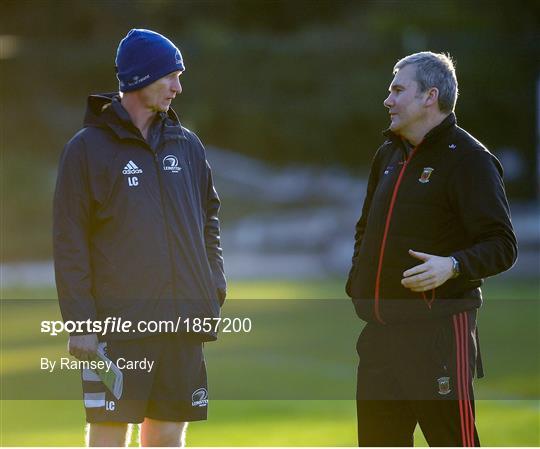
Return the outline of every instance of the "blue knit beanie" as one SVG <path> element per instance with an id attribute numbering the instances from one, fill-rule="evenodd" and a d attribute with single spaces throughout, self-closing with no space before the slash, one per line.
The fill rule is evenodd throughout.
<path id="1" fill-rule="evenodd" d="M 185 68 L 180 50 L 167 38 L 156 32 L 144 29 L 132 29 L 120 43 L 117 50 L 116 61 L 117 78 L 120 84 L 120 91 L 127 92 L 143 88 L 164 76 L 175 71 L 184 71 Z"/>

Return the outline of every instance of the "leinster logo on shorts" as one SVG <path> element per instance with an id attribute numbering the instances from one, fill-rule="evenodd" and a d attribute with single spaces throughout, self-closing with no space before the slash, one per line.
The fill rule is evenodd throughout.
<path id="1" fill-rule="evenodd" d="M 450 387 L 450 378 L 448 377 L 441 377 L 437 379 L 439 392 L 440 395 L 446 395 L 450 393 L 451 392 Z"/>
<path id="2" fill-rule="evenodd" d="M 177 173 L 182 169 L 179 165 L 178 159 L 176 156 L 172 155 L 168 155 L 164 157 L 163 162 L 163 167 L 164 171 L 169 171 L 173 173 Z"/>
<path id="3" fill-rule="evenodd" d="M 424 183 L 428 183 L 431 175 L 434 170 L 433 168 L 429 167 L 425 167 L 419 179 L 419 182 Z"/>
<path id="4" fill-rule="evenodd" d="M 208 394 L 206 388 L 200 388 L 196 390 L 195 390 L 192 395 L 192 406 L 195 407 L 206 407 L 208 404 Z"/>

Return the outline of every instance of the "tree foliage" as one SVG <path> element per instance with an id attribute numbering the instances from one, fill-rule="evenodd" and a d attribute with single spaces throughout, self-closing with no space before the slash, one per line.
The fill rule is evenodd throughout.
<path id="1" fill-rule="evenodd" d="M 2 32 L 18 36 L 20 43 L 16 57 L 2 61 L 2 98 L 6 148 L 45 153 L 55 161 L 64 142 L 80 127 L 87 93 L 117 90 L 113 64 L 117 44 L 131 27 L 153 28 L 171 37 L 183 50 L 187 70 L 182 77 L 184 92 L 174 105 L 185 125 L 195 130 L 205 142 L 278 163 L 340 164 L 365 172 L 388 121 L 383 104 L 393 64 L 405 54 L 426 49 L 449 52 L 456 60 L 461 93 L 457 108 L 458 122 L 494 150 L 504 147 L 515 148 L 527 163 L 529 172 L 510 186 L 511 194 L 530 197 L 534 192 L 535 105 L 533 92 L 538 75 L 539 47 L 538 7 L 532 2 L 510 1 L 273 1 L 240 0 L 220 1 L 34 1 L 3 1 Z"/>

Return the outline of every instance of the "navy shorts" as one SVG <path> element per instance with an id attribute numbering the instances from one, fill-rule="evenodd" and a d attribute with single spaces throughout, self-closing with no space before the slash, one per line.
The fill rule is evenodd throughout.
<path id="1" fill-rule="evenodd" d="M 146 417 L 158 420 L 178 422 L 205 420 L 207 416 L 208 397 L 206 368 L 201 341 L 188 334 L 163 334 L 155 336 L 131 340 L 114 340 L 105 342 L 105 355 L 121 369 L 123 377 L 123 387 L 120 399 L 116 398 L 100 379 L 94 370 L 87 369 L 81 371 L 86 417 L 88 423 L 112 422 L 141 423 Z"/>

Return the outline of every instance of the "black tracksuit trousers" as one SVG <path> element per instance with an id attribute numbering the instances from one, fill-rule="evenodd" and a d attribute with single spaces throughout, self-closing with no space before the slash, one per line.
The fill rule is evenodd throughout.
<path id="1" fill-rule="evenodd" d="M 480 446 L 475 424 L 475 415 L 472 383 L 477 359 L 476 310 L 432 320 L 401 324 L 383 325 L 368 323 L 358 339 L 357 350 L 360 358 L 357 383 L 358 446 L 412 446 L 414 429 L 419 424 L 429 446 Z"/>

